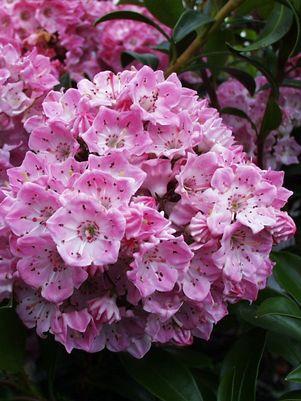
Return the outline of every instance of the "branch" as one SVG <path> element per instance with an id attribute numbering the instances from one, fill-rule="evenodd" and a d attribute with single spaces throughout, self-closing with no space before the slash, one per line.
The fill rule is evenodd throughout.
<path id="1" fill-rule="evenodd" d="M 207 40 L 208 36 L 209 36 L 216 32 L 225 19 L 229 14 L 240 6 L 245 0 L 229 0 L 218 12 L 215 17 L 215 21 L 212 26 L 207 28 L 202 34 L 198 35 L 186 50 L 178 57 L 174 63 L 169 66 L 167 70 L 165 75 L 168 76 L 174 72 L 178 72 L 181 68 L 181 67 L 186 65 L 193 56 L 197 53 Z"/>

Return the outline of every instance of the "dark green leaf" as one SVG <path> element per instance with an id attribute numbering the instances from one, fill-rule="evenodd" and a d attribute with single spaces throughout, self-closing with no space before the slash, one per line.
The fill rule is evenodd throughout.
<path id="1" fill-rule="evenodd" d="M 262 7 L 263 6 L 267 6 L 267 5 L 271 6 L 273 4 L 274 0 L 265 0 L 264 2 L 261 0 L 245 0 L 238 9 L 236 13 L 236 15 L 241 16 L 249 14 L 253 11 L 258 9 Z"/>
<path id="2" fill-rule="evenodd" d="M 165 350 L 172 355 L 177 359 L 178 359 L 184 364 L 190 368 L 195 368 L 212 367 L 212 360 L 205 354 L 197 350 L 186 349 L 178 348 L 169 348 Z"/>
<path id="3" fill-rule="evenodd" d="M 257 41 L 247 46 L 234 46 L 235 50 L 240 51 L 252 51 L 260 49 L 269 46 L 274 43 L 280 40 L 289 30 L 293 22 L 293 14 L 291 10 L 287 7 L 282 4 L 275 3 L 274 7 L 270 15 L 267 20 L 266 25 L 262 32 L 259 36 Z"/>
<path id="4" fill-rule="evenodd" d="M 134 20 L 145 23 L 152 26 L 158 30 L 163 35 L 169 40 L 169 37 L 161 27 L 149 18 L 143 15 L 133 11 L 117 11 L 110 13 L 96 20 L 94 24 L 95 25 L 106 21 L 119 19 Z"/>
<path id="5" fill-rule="evenodd" d="M 251 75 L 244 71 L 239 69 L 227 67 L 222 69 L 223 70 L 240 82 L 243 86 L 244 85 L 249 92 L 251 96 L 253 96 L 255 92 L 256 88 L 256 84 L 254 79 Z"/>
<path id="6" fill-rule="evenodd" d="M 253 121 L 250 118 L 245 112 L 239 109 L 231 107 L 227 107 L 220 110 L 221 115 L 222 114 L 227 114 L 232 115 L 245 119 L 249 122 L 256 133 L 257 133 L 257 128 Z"/>
<path id="7" fill-rule="evenodd" d="M 119 0 L 117 4 L 117 5 L 121 5 L 132 4 L 140 6 L 143 5 L 143 1 L 137 0 Z"/>
<path id="8" fill-rule="evenodd" d="M 301 383 L 301 366 L 300 364 L 297 368 L 292 371 L 287 375 L 286 380 L 298 383 Z"/>
<path id="9" fill-rule="evenodd" d="M 217 401 L 255 401 L 255 392 L 259 366 L 265 345 L 265 336 L 263 332 L 259 331 L 256 331 L 247 333 L 235 343 L 231 350 L 228 353 L 223 363 L 221 375 L 221 381 L 218 390 Z"/>
<path id="10" fill-rule="evenodd" d="M 286 0 L 286 2 L 291 9 L 295 20 L 296 26 L 296 37 L 294 45 L 290 53 L 290 55 L 291 57 L 294 53 L 298 45 L 300 38 L 301 30 L 300 17 L 298 14 L 299 8 L 296 7 L 300 7 L 300 2 L 299 0 L 299 5 L 296 4 L 294 0 Z"/>
<path id="11" fill-rule="evenodd" d="M 170 27 L 174 27 L 177 21 L 183 12 L 184 10 L 182 0 L 144 0 L 144 4 L 153 15 L 161 22 Z"/>
<path id="12" fill-rule="evenodd" d="M 255 320 L 259 326 L 271 331 L 293 338 L 297 339 L 299 342 L 301 339 L 301 312 L 298 306 L 291 300 L 287 298 L 281 297 L 274 297 L 264 301 L 257 310 L 256 314 L 257 318 Z"/>
<path id="13" fill-rule="evenodd" d="M 60 78 L 59 80 L 59 84 L 54 87 L 54 90 L 59 91 L 63 88 L 65 90 L 72 88 L 72 81 L 70 75 L 68 73 L 64 73 Z"/>
<path id="14" fill-rule="evenodd" d="M 13 373 L 22 371 L 23 367 L 24 360 L 25 346 L 25 331 L 24 327 L 13 309 L 1 309 L 0 312 L 0 370 L 4 370 Z"/>
<path id="15" fill-rule="evenodd" d="M 280 108 L 274 98 L 270 98 L 267 105 L 265 112 L 260 130 L 259 137 L 263 140 L 267 137 L 270 132 L 275 129 L 278 128 L 281 123 L 282 119 L 282 112 Z"/>
<path id="16" fill-rule="evenodd" d="M 158 45 L 154 47 L 154 49 L 166 54 L 169 54 L 170 52 L 170 43 L 169 41 L 165 41 L 163 42 Z"/>
<path id="17" fill-rule="evenodd" d="M 301 311 L 297 304 L 292 300 L 283 296 L 279 296 L 277 297 L 273 297 L 266 300 L 258 307 L 257 312 L 257 317 L 260 318 L 267 316 L 271 316 L 290 317 L 297 319 L 301 319 Z"/>
<path id="18" fill-rule="evenodd" d="M 233 33 L 230 31 L 224 31 L 222 35 L 218 31 L 214 34 L 210 35 L 202 53 L 202 55 L 207 57 L 208 63 L 210 63 L 211 67 L 210 69 L 212 74 L 215 75 L 219 74 L 221 68 L 225 66 L 229 54 L 228 51 L 229 49 L 227 48 L 226 41 L 231 42 L 233 39 Z"/>
<path id="19" fill-rule="evenodd" d="M 277 401 L 300 401 L 301 399 L 301 391 L 294 391 L 287 393 L 281 396 L 281 398 Z"/>
<path id="20" fill-rule="evenodd" d="M 280 285 L 300 303 L 301 303 L 301 257 L 297 255 L 287 252 L 281 252 L 277 253 L 274 253 L 272 258 L 276 262 L 276 266 L 274 269 L 274 274 L 277 281 Z"/>
<path id="21" fill-rule="evenodd" d="M 154 55 L 149 53 L 142 54 L 134 52 L 128 51 L 121 53 L 121 63 L 123 67 L 125 67 L 133 61 L 136 60 L 143 64 L 143 65 L 147 65 L 151 67 L 154 70 L 156 70 L 158 66 L 159 62 L 158 58 Z"/>
<path id="22" fill-rule="evenodd" d="M 258 314 L 258 309 L 257 307 L 244 304 L 237 305 L 237 306 L 235 311 L 239 319 L 243 320 L 254 326 L 260 327 L 264 329 L 269 331 L 274 332 L 279 335 L 283 335 L 298 340 L 296 341 L 301 341 L 301 320 L 297 318 L 293 318 L 285 315 L 283 309 L 278 315 L 275 306 L 272 310 L 273 313 L 266 313 L 259 317 Z M 274 298 L 270 298 L 265 301 L 260 305 L 262 305 Z M 271 308 L 274 305 L 270 305 Z"/>
<path id="23" fill-rule="evenodd" d="M 272 91 L 275 98 L 278 98 L 279 92 L 278 84 L 277 83 L 274 76 L 272 74 L 267 68 L 261 61 L 261 60 L 255 57 L 250 57 L 240 53 L 237 51 L 228 43 L 227 45 L 230 51 L 239 58 L 251 64 L 265 76 L 269 82 L 271 86 Z"/>
<path id="24" fill-rule="evenodd" d="M 142 386 L 134 380 L 128 376 L 124 377 L 120 375 L 115 375 L 112 377 L 110 377 L 109 381 L 106 382 L 107 387 L 111 389 L 115 394 L 119 394 L 124 398 L 135 401 L 156 401 L 156 398 L 151 394 Z"/>
<path id="25" fill-rule="evenodd" d="M 293 366 L 297 366 L 297 365 L 301 364 L 301 344 L 297 341 L 293 339 L 281 336 L 277 333 L 269 332 L 267 336 L 267 347 L 269 351 L 274 354 L 278 357 L 280 356 L 288 362 Z"/>
<path id="26" fill-rule="evenodd" d="M 121 360 L 125 368 L 132 377 L 154 395 L 162 401 L 201 401 L 202 397 L 194 379 L 188 369 L 170 354 L 161 350 L 154 350 L 140 360 L 139 360 L 127 355 L 122 355 Z"/>
<path id="27" fill-rule="evenodd" d="M 214 20 L 208 16 L 203 14 L 198 11 L 194 10 L 187 10 L 182 14 L 180 18 L 177 22 L 174 29 L 173 34 L 174 43 L 178 43 L 180 41 L 190 33 L 211 22 Z"/>
<path id="28" fill-rule="evenodd" d="M 301 89 L 301 80 L 290 79 L 289 78 L 285 79 L 284 79 L 283 83 L 280 85 L 286 87 L 290 87 L 298 89 Z"/>

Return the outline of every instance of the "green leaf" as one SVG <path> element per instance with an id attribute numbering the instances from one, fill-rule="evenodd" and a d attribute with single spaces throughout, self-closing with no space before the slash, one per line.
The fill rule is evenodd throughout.
<path id="1" fill-rule="evenodd" d="M 301 344 L 297 341 L 293 339 L 281 336 L 277 333 L 269 332 L 267 336 L 267 347 L 270 353 L 274 354 L 278 357 L 280 356 L 288 362 L 293 366 L 297 366 L 297 365 L 301 364 Z"/>
<path id="2" fill-rule="evenodd" d="M 4 370 L 8 372 L 16 373 L 22 371 L 23 367 L 25 350 L 25 344 L 26 332 L 21 322 L 13 309 L 1 309 L 0 312 L 0 370 Z"/>
<path id="3" fill-rule="evenodd" d="M 255 92 L 256 88 L 256 83 L 254 79 L 251 75 L 244 71 L 239 69 L 227 67 L 222 69 L 223 70 L 240 82 L 243 86 L 244 85 L 249 92 L 251 96 L 253 96 Z"/>
<path id="4" fill-rule="evenodd" d="M 145 23 L 154 27 L 155 28 L 163 35 L 169 40 L 170 39 L 169 37 L 161 27 L 149 18 L 137 12 L 131 11 L 116 11 L 111 13 L 107 14 L 100 18 L 95 21 L 94 25 L 98 25 L 98 24 L 106 21 L 119 19 L 134 20 Z"/>
<path id="5" fill-rule="evenodd" d="M 293 22 L 293 14 L 291 10 L 287 7 L 282 4 L 275 3 L 274 7 L 270 15 L 267 20 L 265 27 L 259 36 L 257 41 L 247 46 L 234 46 L 235 50 L 243 52 L 247 52 L 257 50 L 262 48 L 267 47 L 283 38 L 290 29 Z"/>
<path id="6" fill-rule="evenodd" d="M 281 396 L 281 398 L 277 401 L 300 401 L 301 399 L 301 391 L 294 391 L 287 393 Z"/>
<path id="7" fill-rule="evenodd" d="M 121 355 L 121 361 L 127 371 L 137 382 L 143 386 L 150 392 L 162 401 L 202 401 L 202 397 L 194 379 L 188 369 L 170 354 L 158 349 L 159 350 L 153 350 L 142 359 L 138 360 L 130 356 L 126 355 Z"/>
<path id="8" fill-rule="evenodd" d="M 253 331 L 246 334 L 236 342 L 226 356 L 223 363 L 222 368 L 220 386 L 219 384 L 217 400 L 220 401 L 255 401 L 255 392 L 259 366 L 265 345 L 265 336 L 263 332 L 259 331 Z"/>
<path id="9" fill-rule="evenodd" d="M 274 275 L 278 283 L 301 304 L 301 257 L 297 255 L 287 252 L 280 252 L 278 253 L 273 253 L 272 259 L 276 262 L 276 266 L 274 269 Z"/>
<path id="10" fill-rule="evenodd" d="M 144 0 L 144 4 L 148 9 L 159 21 L 168 26 L 173 27 L 176 23 L 179 18 L 184 11 L 182 0 Z"/>
<path id="11" fill-rule="evenodd" d="M 291 9 L 295 20 L 296 26 L 296 37 L 294 45 L 290 53 L 290 55 L 291 57 L 294 53 L 299 43 L 301 31 L 300 16 L 299 18 L 298 12 L 300 12 L 299 8 L 296 7 L 300 7 L 300 1 L 298 6 L 295 2 L 294 0 L 286 0 L 286 2 Z"/>
<path id="12" fill-rule="evenodd" d="M 297 304 L 292 300 L 283 296 L 279 296 L 270 298 L 261 303 L 257 310 L 257 317 L 260 318 L 266 316 L 278 316 L 289 317 L 297 319 L 301 319 L 301 311 Z"/>
<path id="13" fill-rule="evenodd" d="M 198 11 L 194 10 L 186 10 L 181 16 L 177 22 L 174 29 L 173 34 L 174 43 L 178 43 L 180 41 L 190 33 L 209 23 L 214 21 L 213 18 L 203 14 Z"/>
<path id="14" fill-rule="evenodd" d="M 161 52 L 169 55 L 170 51 L 170 43 L 169 41 L 165 41 L 161 43 L 154 47 L 152 48 L 155 50 L 157 50 Z"/>
<path id="15" fill-rule="evenodd" d="M 148 53 L 141 54 L 136 52 L 126 51 L 121 54 L 121 63 L 123 67 L 125 67 L 133 61 L 136 60 L 143 64 L 143 65 L 147 65 L 151 67 L 154 70 L 156 70 L 158 66 L 159 62 L 158 58 L 155 55 Z"/>
<path id="16" fill-rule="evenodd" d="M 180 348 L 167 348 L 166 351 L 182 362 L 182 363 L 190 368 L 204 368 L 202 367 L 210 368 L 214 365 L 211 359 L 205 354 L 197 350 L 188 349 Z"/>
<path id="17" fill-rule="evenodd" d="M 301 340 L 301 312 L 298 306 L 291 300 L 287 298 L 281 297 L 274 297 L 266 300 L 261 304 L 257 310 L 256 314 L 257 318 L 255 320 L 258 326 L 262 327 L 270 331 L 290 337 L 295 339 L 299 341 Z"/>
<path id="18" fill-rule="evenodd" d="M 239 109 L 231 107 L 226 107 L 220 110 L 221 115 L 222 114 L 227 114 L 242 118 L 247 120 L 251 125 L 254 131 L 257 133 L 257 128 L 256 126 L 249 116 L 243 111 Z"/>
<path id="19" fill-rule="evenodd" d="M 301 366 L 300 364 L 297 368 L 292 371 L 286 376 L 286 380 L 293 382 L 300 383 L 301 383 Z"/>
<path id="20" fill-rule="evenodd" d="M 278 98 L 279 92 L 278 84 L 277 83 L 274 76 L 273 75 L 265 65 L 263 64 L 261 60 L 255 57 L 250 57 L 243 54 L 242 54 L 234 49 L 228 42 L 227 46 L 230 51 L 236 56 L 241 59 L 251 64 L 265 76 L 269 82 L 271 86 L 272 91 L 275 98 Z"/>
<path id="21" fill-rule="evenodd" d="M 127 375 L 124 377 L 120 375 L 112 375 L 106 382 L 106 386 L 112 391 L 116 394 L 118 394 L 124 398 L 135 401 L 156 401 L 156 398 L 151 394 L 143 387 L 138 383 Z"/>
<path id="22" fill-rule="evenodd" d="M 265 113 L 263 119 L 259 134 L 259 137 L 263 140 L 267 137 L 270 132 L 277 128 L 278 128 L 281 123 L 282 119 L 282 112 L 278 104 L 274 98 L 270 98 L 266 107 Z"/>
<path id="23" fill-rule="evenodd" d="M 119 0 L 117 4 L 118 5 L 124 5 L 131 4 L 141 6 L 143 6 L 143 2 L 142 2 L 139 0 Z"/>
<path id="24" fill-rule="evenodd" d="M 290 79 L 288 78 L 286 79 L 284 79 L 281 85 L 282 86 L 287 87 L 291 87 L 297 89 L 301 89 L 301 80 Z"/>
<path id="25" fill-rule="evenodd" d="M 60 91 L 63 88 L 65 90 L 72 88 L 72 81 L 70 75 L 67 73 L 63 73 L 65 74 L 62 74 L 59 80 L 59 84 L 54 87 L 55 92 L 56 91 Z"/>
<path id="26" fill-rule="evenodd" d="M 292 311 L 287 310 L 285 316 L 285 311 L 281 310 L 277 315 L 277 306 L 273 305 L 274 301 L 272 301 L 272 306 L 269 300 L 273 300 L 276 297 L 265 300 L 262 304 L 266 309 L 266 306 L 270 306 L 270 311 L 273 313 L 265 313 L 258 317 L 258 311 L 259 309 L 254 306 L 243 304 L 237 305 L 235 312 L 236 312 L 238 318 L 245 321 L 254 326 L 260 327 L 264 329 L 269 331 L 274 332 L 278 335 L 281 335 L 301 341 L 301 322 L 300 318 L 295 318 L 289 317 L 292 315 Z M 268 305 L 264 305 L 264 304 L 268 302 Z"/>
<path id="27" fill-rule="evenodd" d="M 265 0 L 264 2 L 261 0 L 245 0 L 238 9 L 236 13 L 236 15 L 241 16 L 249 14 L 253 11 L 263 6 L 272 5 L 274 1 L 275 0 Z"/>

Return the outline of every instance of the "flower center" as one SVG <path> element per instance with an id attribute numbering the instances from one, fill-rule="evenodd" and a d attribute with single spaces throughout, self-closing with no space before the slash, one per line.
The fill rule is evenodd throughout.
<path id="1" fill-rule="evenodd" d="M 94 222 L 90 221 L 86 221 L 84 222 L 83 222 L 78 226 L 77 231 L 79 237 L 82 241 L 86 241 L 90 243 L 95 241 L 98 238 L 99 234 L 99 229 L 98 225 Z"/>
<path id="2" fill-rule="evenodd" d="M 70 146 L 66 143 L 59 143 L 56 149 L 56 156 L 57 160 L 61 162 L 66 160 L 69 157 L 70 153 Z"/>

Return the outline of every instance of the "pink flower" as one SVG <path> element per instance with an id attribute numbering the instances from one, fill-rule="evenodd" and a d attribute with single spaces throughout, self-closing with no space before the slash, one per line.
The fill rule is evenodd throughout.
<path id="1" fill-rule="evenodd" d="M 31 288 L 27 286 L 22 285 L 17 287 L 16 291 L 17 301 L 17 312 L 25 325 L 29 328 L 33 328 L 36 327 L 37 334 L 43 338 L 50 329 L 57 310 L 57 306 L 54 304 L 47 301 L 40 296 L 38 291 Z"/>
<path id="2" fill-rule="evenodd" d="M 61 126 L 57 124 L 53 123 L 51 125 L 35 129 L 32 133 L 29 140 L 29 144 L 30 148 L 43 157 L 47 159 L 51 162 L 55 161 L 62 162 L 68 158 L 74 156 L 79 147 L 78 143 L 73 137 L 68 130 Z"/>
<path id="3" fill-rule="evenodd" d="M 212 199 L 213 208 L 208 219 L 208 226 L 213 233 L 221 234 L 227 225 L 236 220 L 248 227 L 250 227 L 254 233 L 258 233 L 265 227 L 271 226 L 275 223 L 275 219 L 272 205 L 273 201 L 276 196 L 276 188 L 268 183 L 262 180 L 260 175 L 256 168 L 251 166 L 238 166 L 235 172 L 229 167 L 219 169 L 215 171 L 211 181 L 212 189 L 209 189 L 204 195 L 209 194 Z"/>
<path id="4" fill-rule="evenodd" d="M 19 246 L 22 250 L 23 257 L 18 261 L 17 268 L 21 279 L 27 284 L 34 288 L 41 290 L 41 296 L 48 301 L 56 303 L 60 302 L 68 298 L 72 295 L 74 288 L 79 288 L 82 283 L 87 279 L 88 275 L 86 271 L 79 267 L 67 266 L 58 253 L 55 245 L 51 239 L 37 239 L 33 246 L 31 242 L 28 246 L 25 240 L 19 242 Z"/>
<path id="5" fill-rule="evenodd" d="M 59 253 L 66 262 L 76 266 L 88 266 L 91 264 L 101 265 L 109 263 L 113 263 L 117 261 L 120 245 L 120 241 L 124 235 L 125 221 L 123 217 L 117 210 L 107 211 L 92 198 L 85 196 L 80 196 L 72 200 L 66 205 L 57 210 L 55 214 L 48 220 L 47 225 L 52 237 L 57 245 Z"/>
<path id="6" fill-rule="evenodd" d="M 142 245 L 139 253 L 136 254 L 132 266 L 132 270 L 128 272 L 128 277 L 135 285 L 139 290 L 142 296 L 145 297 L 153 293 L 155 290 L 164 292 L 172 290 L 180 274 L 184 272 L 188 269 L 189 263 L 193 254 L 182 238 L 180 237 L 170 239 L 162 240 L 158 243 Z"/>
<path id="7" fill-rule="evenodd" d="M 34 183 L 25 183 L 19 192 L 16 200 L 12 205 L 6 217 L 6 222 L 14 233 L 18 236 L 37 237 L 47 233 L 46 222 L 60 206 L 56 195 L 46 190 Z"/>
<path id="8" fill-rule="evenodd" d="M 142 121 L 138 112 L 118 112 L 105 108 L 101 108 L 93 123 L 93 126 L 82 136 L 89 148 L 90 152 L 96 152 L 100 155 L 104 155 L 113 150 L 123 151 L 126 150 L 131 152 L 131 153 L 139 155 L 145 151 L 150 142 L 148 133 L 144 132 Z"/>
<path id="9" fill-rule="evenodd" d="M 221 267 L 225 276 L 228 277 L 235 282 L 239 282 L 243 279 L 258 284 L 257 272 L 266 262 L 267 255 L 271 252 L 272 244 L 272 239 L 268 232 L 264 231 L 255 234 L 251 233 L 250 229 L 241 225 L 240 223 L 236 223 L 227 229 L 226 227 L 221 243 L 221 247 L 215 254 L 214 259 L 217 265 Z"/>

